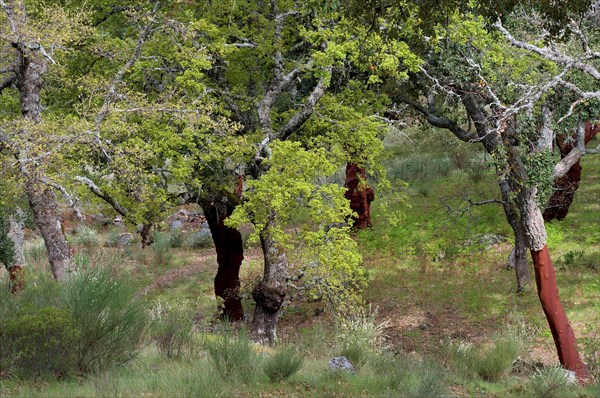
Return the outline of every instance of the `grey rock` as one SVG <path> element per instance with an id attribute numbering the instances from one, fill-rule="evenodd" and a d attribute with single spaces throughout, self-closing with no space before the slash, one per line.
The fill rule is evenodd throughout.
<path id="1" fill-rule="evenodd" d="M 114 245 L 118 247 L 122 247 L 130 245 L 133 240 L 133 235 L 130 233 L 121 233 L 116 237 L 114 241 Z"/>
<path id="2" fill-rule="evenodd" d="M 348 359 L 343 356 L 339 356 L 341 357 L 335 357 L 330 360 L 328 364 L 328 368 L 332 371 L 343 371 L 348 372 L 352 374 L 356 373 L 355 369 Z"/>

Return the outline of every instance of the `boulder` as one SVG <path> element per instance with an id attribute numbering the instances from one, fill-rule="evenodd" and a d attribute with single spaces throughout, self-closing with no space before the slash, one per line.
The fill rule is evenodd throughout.
<path id="1" fill-rule="evenodd" d="M 114 240 L 114 246 L 121 247 L 127 246 L 130 245 L 133 240 L 133 235 L 130 233 L 122 233 L 118 235 L 117 235 Z"/>
<path id="2" fill-rule="evenodd" d="M 348 372 L 354 375 L 356 372 L 353 366 L 347 358 L 343 356 L 339 357 L 335 357 L 330 360 L 328 364 L 328 368 L 332 371 L 337 372 L 341 371 Z"/>

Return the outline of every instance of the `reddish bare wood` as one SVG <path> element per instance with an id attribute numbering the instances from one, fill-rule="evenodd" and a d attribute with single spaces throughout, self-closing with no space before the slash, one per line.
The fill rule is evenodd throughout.
<path id="1" fill-rule="evenodd" d="M 554 191 L 548 202 L 543 214 L 545 221 L 555 220 L 563 220 L 567 215 L 574 198 L 574 196 L 580 184 L 582 168 L 579 161 L 569 169 L 566 175 L 554 181 Z M 562 159 L 573 149 L 574 137 L 568 140 L 563 136 L 557 138 L 558 147 L 561 154 Z M 585 124 L 585 141 L 586 146 L 600 131 L 600 125 L 592 125 L 588 120 Z"/>
<path id="2" fill-rule="evenodd" d="M 14 265 L 8 269 L 10 281 L 11 291 L 14 294 L 19 292 L 23 290 L 25 286 L 25 280 L 24 276 L 25 276 L 24 266 L 20 265 Z"/>
<path id="3" fill-rule="evenodd" d="M 586 367 L 578 353 L 575 335 L 560 301 L 554 268 L 546 244 L 542 249 L 537 251 L 531 249 L 531 255 L 533 260 L 535 272 L 535 277 L 539 298 L 550 328 L 557 350 L 560 362 L 563 367 L 576 373 L 578 379 L 584 383 L 588 376 Z"/>
<path id="4" fill-rule="evenodd" d="M 214 287 L 215 295 L 224 300 L 223 309 L 223 318 L 233 321 L 239 321 L 243 320 L 243 308 L 240 293 L 240 284 L 239 271 L 244 258 L 243 253 L 243 243 L 241 235 L 237 229 L 231 228 L 225 225 L 225 220 L 234 210 L 234 206 L 229 206 L 222 208 L 212 203 L 203 205 L 203 211 L 209 226 L 215 247 L 217 258 L 218 267 L 216 276 L 214 280 Z"/>
<path id="5" fill-rule="evenodd" d="M 354 218 L 353 225 L 355 229 L 363 229 L 371 226 L 370 205 L 374 198 L 374 189 L 366 184 L 366 171 L 355 163 L 347 163 L 346 168 L 346 179 L 345 186 L 347 190 L 344 197 L 349 200 L 351 209 L 358 215 Z"/>

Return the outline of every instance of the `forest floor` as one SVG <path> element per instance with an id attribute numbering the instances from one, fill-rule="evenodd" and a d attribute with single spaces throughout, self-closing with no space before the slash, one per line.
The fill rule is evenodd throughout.
<path id="1" fill-rule="evenodd" d="M 492 172 L 475 177 L 458 169 L 445 175 L 410 181 L 410 185 L 394 184 L 386 206 L 381 199 L 373 204 L 373 227 L 356 235 L 363 256 L 369 284 L 365 294 L 371 313 L 367 315 L 374 326 L 379 326 L 385 343 L 378 357 L 369 359 L 355 376 L 327 372 L 328 359 L 341 353 L 335 323 L 323 302 L 308 303 L 294 299 L 284 307 L 279 325 L 280 346 L 293 346 L 305 356 L 304 367 L 288 380 L 271 384 L 260 370 L 251 382 L 221 379 L 205 352 L 177 359 L 162 359 L 154 344 L 147 340 L 138 358 L 126 365 L 99 373 L 62 380 L 26 380 L 11 378 L 0 379 L 0 396 L 70 396 L 74 397 L 135 396 L 254 396 L 267 397 L 290 396 L 470 396 L 493 397 L 516 396 L 560 396 L 567 393 L 584 397 L 600 396 L 600 387 L 545 390 L 540 386 L 539 369 L 559 365 L 553 342 L 533 286 L 523 294 L 517 294 L 514 272 L 506 267 L 511 247 L 511 234 L 498 204 L 467 208 L 466 199 L 480 200 L 498 197 Z M 566 221 L 548 223 L 548 245 L 555 264 L 561 298 L 591 372 L 600 378 L 600 179 L 600 158 L 586 157 L 583 161 L 583 179 Z M 217 307 L 212 284 L 216 267 L 216 257 L 211 247 L 191 248 L 184 244 L 179 247 L 138 249 L 135 245 L 121 249 L 104 247 L 101 242 L 113 232 L 99 226 L 99 245 L 81 245 L 74 239 L 79 261 L 88 265 L 107 263 L 124 270 L 134 279 L 140 295 L 150 303 L 162 302 L 192 308 L 199 328 L 198 344 L 216 329 Z M 521 348 L 518 363 L 492 380 L 458 369 L 462 365 L 452 357 L 452 347 L 459 345 L 491 347 L 510 331 L 519 330 L 527 344 Z M 246 251 L 241 276 L 245 313 L 249 319 L 252 314 L 251 288 L 261 275 L 261 253 L 257 246 L 249 246 Z M 28 244 L 27 259 L 31 268 L 45 269 L 44 250 L 38 238 L 32 236 Z M 389 373 L 385 368 L 403 362 L 401 373 Z M 387 216 L 396 211 L 402 216 L 395 225 Z M 5 284 L 6 276 L 3 272 L 0 283 Z M 254 351 L 270 354 L 255 346 Z"/>

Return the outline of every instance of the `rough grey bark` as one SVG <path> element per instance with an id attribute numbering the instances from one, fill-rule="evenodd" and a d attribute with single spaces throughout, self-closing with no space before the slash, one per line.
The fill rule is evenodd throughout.
<path id="1" fill-rule="evenodd" d="M 58 280 L 63 280 L 69 272 L 73 270 L 73 261 L 72 252 L 63 232 L 58 210 L 58 205 L 55 194 L 49 186 L 44 183 L 45 179 L 41 168 L 29 165 L 20 165 L 26 182 L 26 194 L 33 212 L 33 219 L 41 234 L 44 239 L 50 263 L 54 277 Z M 17 61 L 15 66 L 16 78 L 15 84 L 20 94 L 21 113 L 24 120 L 33 124 L 39 124 L 42 120 L 42 112 L 41 91 L 43 84 L 43 77 L 47 70 L 47 60 L 41 50 L 40 44 L 33 42 L 23 42 L 21 32 L 27 29 L 27 16 L 23 2 L 17 2 L 15 6 L 17 11 L 12 15 L 7 11 L 13 32 L 15 36 L 12 45 L 16 49 Z"/>
<path id="2" fill-rule="evenodd" d="M 59 215 L 59 211 L 54 191 L 50 188 L 42 184 L 38 183 L 28 187 L 27 192 L 29 203 L 33 213 L 34 222 L 38 228 L 44 240 L 48 258 L 54 278 L 60 281 L 65 280 L 70 272 L 75 271 L 75 265 L 73 259 L 73 254 L 64 234 Z"/>
<path id="3" fill-rule="evenodd" d="M 277 340 L 276 329 L 278 314 L 286 295 L 287 274 L 288 262 L 285 253 L 273 237 L 271 231 L 272 225 L 272 221 L 267 223 L 260 235 L 261 246 L 263 251 L 264 261 L 264 271 L 263 278 L 259 284 L 253 289 L 253 297 L 256 303 L 254 315 L 251 328 L 252 337 L 256 341 L 263 344 L 272 344 Z"/>
<path id="4" fill-rule="evenodd" d="M 517 282 L 517 292 L 521 293 L 525 291 L 529 285 L 531 279 L 528 266 L 526 245 L 524 231 L 519 214 L 518 209 L 514 203 L 510 198 L 510 187 L 506 179 L 500 179 L 499 184 L 502 196 L 503 203 L 503 207 L 507 221 L 511 227 L 515 241 L 513 249 L 509 258 L 509 265 L 514 268 Z"/>
<path id="5" fill-rule="evenodd" d="M 24 251 L 25 229 L 24 223 L 25 219 L 25 214 L 21 208 L 17 208 L 14 213 L 10 216 L 7 237 L 12 241 L 13 249 L 12 264 L 7 267 L 11 284 L 11 289 L 12 293 L 16 293 L 22 290 L 25 284 L 24 276 L 25 262 Z"/>

